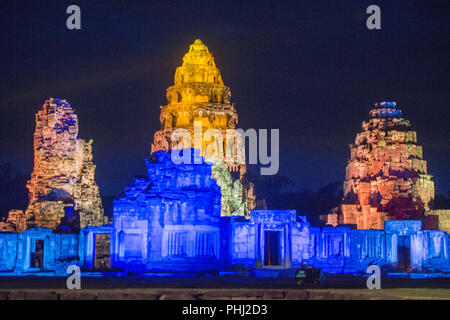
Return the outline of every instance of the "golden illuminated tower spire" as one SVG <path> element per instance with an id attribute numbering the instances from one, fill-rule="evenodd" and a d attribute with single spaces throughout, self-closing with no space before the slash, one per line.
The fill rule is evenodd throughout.
<path id="1" fill-rule="evenodd" d="M 194 131 L 194 122 L 201 123 L 203 132 L 209 129 L 219 129 L 225 138 L 226 130 L 236 128 L 238 117 L 234 105 L 230 103 L 231 91 L 223 82 L 220 71 L 216 66 L 213 56 L 201 40 L 197 39 L 194 43 L 190 45 L 189 50 L 183 57 L 183 64 L 176 69 L 173 86 L 169 87 L 166 94 L 168 104 L 161 107 L 161 130 L 156 132 L 151 151 L 152 153 L 158 150 L 168 150 L 174 147 L 171 137 L 173 130 L 177 128 L 187 129 L 193 137 Z M 231 170 L 236 172 L 243 169 L 235 165 Z M 191 145 L 194 147 L 194 140 Z"/>

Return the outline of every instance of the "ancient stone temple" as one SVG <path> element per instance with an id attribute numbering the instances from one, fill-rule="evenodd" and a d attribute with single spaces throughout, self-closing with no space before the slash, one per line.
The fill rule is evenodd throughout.
<path id="1" fill-rule="evenodd" d="M 55 98 L 50 98 L 36 115 L 36 126 L 34 136 L 34 168 L 27 186 L 29 193 L 29 204 L 25 212 L 18 210 L 11 210 L 7 222 L 0 224 L 1 229 L 20 231 L 28 228 L 39 227 L 54 229 L 62 224 L 75 225 L 82 228 L 86 226 L 99 226 L 105 223 L 99 189 L 94 179 L 95 167 L 92 161 L 92 139 L 88 142 L 78 137 L 78 118 L 67 101 Z"/>
<path id="2" fill-rule="evenodd" d="M 417 144 L 417 134 L 411 127 L 411 123 L 402 116 L 402 111 L 396 107 L 396 102 L 383 102 L 375 104 L 375 108 L 370 111 L 370 120 L 362 122 L 362 131 L 357 134 L 354 144 L 350 145 L 351 156 L 346 169 L 346 179 L 344 183 L 344 198 L 339 212 L 328 215 L 328 224 L 335 225 L 356 225 L 358 229 L 383 229 L 385 220 L 424 220 L 427 212 L 430 212 L 435 192 L 432 177 L 427 171 L 427 164 L 423 157 L 422 146 Z"/>
<path id="3" fill-rule="evenodd" d="M 182 148 L 193 148 L 201 150 L 201 155 L 214 162 L 216 166 L 213 170 L 213 175 L 217 178 L 222 190 L 222 216 L 248 216 L 251 209 L 255 208 L 256 204 L 252 183 L 247 180 L 246 175 L 245 154 L 235 153 L 240 137 L 237 133 L 236 142 L 233 148 L 235 158 L 233 162 L 225 161 L 227 142 L 227 129 L 235 129 L 238 121 L 238 116 L 235 108 L 231 101 L 231 91 L 223 82 L 220 71 L 215 65 L 214 58 L 208 49 L 198 38 L 189 48 L 183 59 L 183 64 L 175 70 L 174 85 L 167 89 L 167 105 L 161 107 L 160 121 L 162 129 L 155 133 L 151 149 L 152 153 L 158 150 L 169 151 L 181 143 L 172 139 L 172 135 L 176 129 L 186 130 L 193 138 L 189 141 L 181 141 Z M 223 137 L 222 141 L 216 140 L 216 136 L 209 136 L 213 129 Z M 221 150 L 219 157 L 210 158 L 217 149 Z M 211 144 L 216 146 L 210 149 Z"/>
<path id="4" fill-rule="evenodd" d="M 236 126 L 236 113 L 229 101 L 229 89 L 225 87 L 209 50 L 197 39 L 184 58 L 183 66 L 177 69 L 174 86 L 168 89 L 168 105 L 161 108 L 162 129 L 156 133 L 151 155 L 146 160 L 147 175 L 135 178 L 120 198 L 114 201 L 112 225 L 106 224 L 94 175 L 91 143 L 78 138 L 78 120 L 69 104 L 65 100 L 49 99 L 37 115 L 34 142 L 35 159 L 33 172 L 29 182 L 30 204 L 25 213 L 19 210 L 11 211 L 8 220 L 0 223 L 0 276 L 23 275 L 52 275 L 67 276 L 67 266 L 80 266 L 84 276 L 125 276 L 195 275 L 202 274 L 228 275 L 244 268 L 249 275 L 277 277 L 282 270 L 297 268 L 303 264 L 318 266 L 325 272 L 365 274 L 369 265 L 379 265 L 384 273 L 423 272 L 426 277 L 433 272 L 440 276 L 450 271 L 450 238 L 448 234 L 448 210 L 430 210 L 435 188 L 422 157 L 422 148 L 417 145 L 416 135 L 393 102 L 379 103 L 370 113 L 372 118 L 363 124 L 363 129 L 352 146 L 345 184 L 345 197 L 339 212 L 328 216 L 329 223 L 340 226 L 312 227 L 305 217 L 293 210 L 252 209 L 251 185 L 245 182 L 245 163 L 228 163 L 209 155 L 201 140 L 193 142 L 183 140 L 181 149 L 172 145 L 171 133 L 177 130 L 196 131 L 195 122 L 201 122 L 205 128 L 225 131 Z M 189 161 L 183 162 L 174 161 L 177 156 Z"/>

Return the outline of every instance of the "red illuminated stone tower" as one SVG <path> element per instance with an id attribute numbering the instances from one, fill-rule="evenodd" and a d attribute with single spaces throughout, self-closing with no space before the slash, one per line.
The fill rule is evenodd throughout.
<path id="1" fill-rule="evenodd" d="M 346 179 L 344 183 L 344 199 L 337 213 L 328 214 L 327 222 L 332 225 L 351 224 L 356 225 L 358 229 L 384 229 L 384 220 L 422 220 L 429 211 L 435 192 L 432 176 L 427 172 L 427 163 L 423 158 L 423 151 L 421 146 L 417 144 L 417 133 L 412 129 L 409 121 L 403 118 L 401 110 L 397 109 L 395 102 L 383 102 L 375 104 L 375 109 L 370 110 L 370 120 L 362 122 L 362 131 L 357 135 L 354 143 L 350 145 L 351 156 L 346 169 Z"/>

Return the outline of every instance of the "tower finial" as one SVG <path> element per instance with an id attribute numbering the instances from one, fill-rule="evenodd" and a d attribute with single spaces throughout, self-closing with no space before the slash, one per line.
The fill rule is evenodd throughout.
<path id="1" fill-rule="evenodd" d="M 218 68 L 216 67 L 213 56 L 210 52 L 207 47 L 200 39 L 196 39 L 189 47 L 189 51 L 184 55 L 182 66 L 177 68 L 174 79 L 174 84 L 176 85 L 188 83 L 208 83 L 222 85 L 224 85 Z"/>

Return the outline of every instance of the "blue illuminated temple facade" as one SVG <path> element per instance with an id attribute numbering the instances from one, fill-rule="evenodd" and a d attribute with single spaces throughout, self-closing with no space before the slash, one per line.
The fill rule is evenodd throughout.
<path id="1" fill-rule="evenodd" d="M 222 217 L 220 207 L 221 192 L 216 180 L 211 177 L 212 164 L 204 161 L 198 164 L 173 164 L 169 154 L 159 150 L 146 160 L 148 176 L 135 178 L 122 197 L 114 202 L 113 223 L 109 225 L 83 228 L 78 232 L 71 232 L 38 228 L 26 230 L 21 233 L 0 232 L 0 275 L 66 275 L 67 266 L 76 264 L 86 271 L 94 271 L 112 275 L 143 274 L 196 272 L 207 271 L 228 271 L 234 266 L 246 267 L 256 271 L 287 269 L 296 268 L 303 264 L 310 264 L 323 268 L 325 272 L 344 273 L 364 273 L 368 265 L 377 264 L 387 271 L 398 272 L 450 272 L 449 236 L 446 232 L 439 230 L 423 230 L 421 221 L 386 221 L 384 230 L 361 230 L 344 226 L 319 228 L 310 226 L 305 217 L 297 214 L 295 210 L 252 210 L 249 219 L 242 217 Z"/>
<path id="2" fill-rule="evenodd" d="M 136 179 L 125 191 L 125 196 L 114 202 L 114 238 L 112 261 L 114 265 L 131 270 L 164 269 L 185 269 L 218 268 L 225 263 L 225 253 L 221 251 L 221 230 L 223 223 L 220 217 L 221 209 L 220 205 L 221 197 L 220 189 L 216 180 L 211 177 L 211 164 L 205 163 L 198 153 L 190 152 L 191 163 L 195 163 L 193 158 L 198 157 L 202 160 L 200 164 L 173 164 L 170 154 L 163 151 L 157 151 L 146 161 L 148 176 Z"/>

